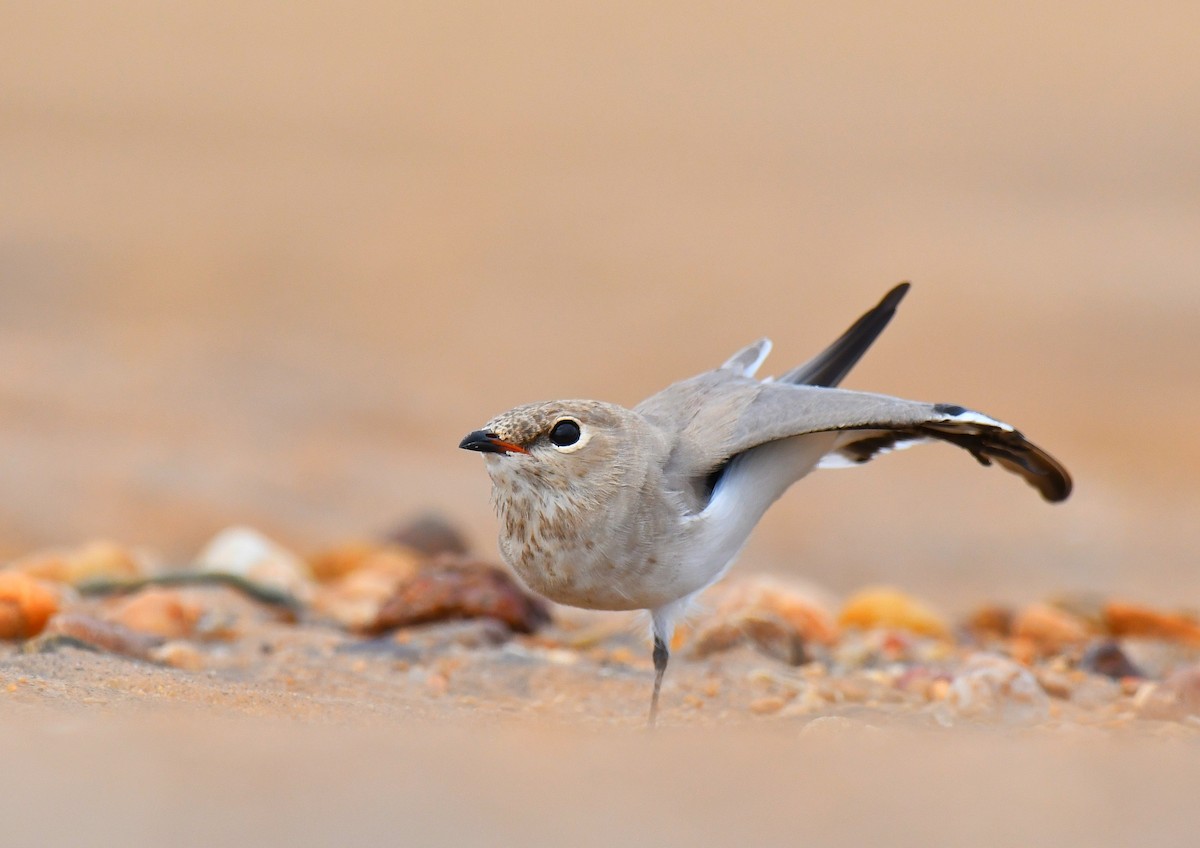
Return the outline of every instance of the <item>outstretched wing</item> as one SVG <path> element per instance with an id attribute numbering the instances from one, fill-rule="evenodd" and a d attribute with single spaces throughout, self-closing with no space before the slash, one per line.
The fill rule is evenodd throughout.
<path id="1" fill-rule="evenodd" d="M 665 466 L 668 483 L 680 491 L 696 491 L 736 455 L 768 442 L 804 434 L 835 431 L 846 433 L 833 450 L 839 457 L 853 463 L 865 462 L 883 452 L 915 441 L 940 440 L 962 447 L 987 466 L 993 462 L 1025 478 L 1049 501 L 1061 501 L 1069 495 L 1072 483 L 1068 472 L 1056 460 L 1009 425 L 963 407 L 905 400 L 888 396 L 830 388 L 755 381 L 729 370 L 716 370 L 673 385 L 639 405 L 637 411 L 676 437 Z"/>

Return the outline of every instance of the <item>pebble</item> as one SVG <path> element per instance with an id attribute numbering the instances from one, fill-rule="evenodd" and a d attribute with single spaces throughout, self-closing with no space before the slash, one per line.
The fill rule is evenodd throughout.
<path id="1" fill-rule="evenodd" d="M 809 660 L 812 646 L 832 645 L 838 637 L 837 629 L 825 603 L 817 597 L 817 593 L 802 584 L 786 582 L 775 578 L 760 577 L 735 581 L 727 586 L 719 586 L 707 593 L 701 603 L 712 604 L 712 612 L 700 620 L 691 639 L 692 654 L 699 658 L 730 650 L 744 644 L 752 645 L 761 653 L 790 665 L 799 665 Z"/>
<path id="2" fill-rule="evenodd" d="M 1084 653 L 1078 665 L 1082 670 L 1116 680 L 1134 677 L 1145 677 L 1143 673 L 1126 655 L 1118 643 L 1108 640 L 1092 643 Z"/>
<path id="3" fill-rule="evenodd" d="M 1191 617 L 1180 614 L 1164 613 L 1145 607 L 1111 600 L 1104 608 L 1103 615 L 1105 625 L 1111 635 L 1119 637 L 1137 637 L 1177 643 L 1193 647 L 1200 647 L 1200 624 Z"/>
<path id="4" fill-rule="evenodd" d="M 1052 697 L 1062 699 L 1070 698 L 1078 686 L 1079 680 L 1068 673 L 1049 669 L 1039 669 L 1035 674 L 1036 679 L 1044 691 Z"/>
<path id="5" fill-rule="evenodd" d="M 189 671 L 197 671 L 203 668 L 205 664 L 205 657 L 193 644 L 183 641 L 170 641 L 150 649 L 149 655 L 152 660 L 174 668 Z"/>
<path id="6" fill-rule="evenodd" d="M 1164 688 L 1173 695 L 1179 707 L 1181 716 L 1200 716 L 1200 665 L 1191 665 L 1178 670 L 1170 675 L 1164 683 Z"/>
<path id="7" fill-rule="evenodd" d="M 128 549 L 113 542 L 98 539 L 75 549 L 52 550 L 34 553 L 11 564 L 8 568 L 44 580 L 75 585 L 96 580 L 130 580 L 145 576 L 148 569 L 143 560 Z"/>
<path id="8" fill-rule="evenodd" d="M 1027 640 L 1031 643 L 1036 653 L 1043 656 L 1059 653 L 1065 648 L 1082 644 L 1087 641 L 1090 636 L 1089 628 L 1084 620 L 1067 611 L 1045 604 L 1038 603 L 1028 606 L 1020 612 L 1013 622 L 1012 632 L 1015 638 Z"/>
<path id="9" fill-rule="evenodd" d="M 729 620 L 716 622 L 706 627 L 698 629 L 693 640 L 692 654 L 699 659 L 731 649 L 745 643 L 751 644 L 761 653 L 790 665 L 800 665 L 808 660 L 804 638 L 783 619 L 762 612 L 754 612 L 733 617 Z"/>
<path id="10" fill-rule="evenodd" d="M 949 695 L 951 688 L 951 681 L 944 678 L 940 678 L 933 681 L 930 685 L 927 694 L 928 699 L 932 701 L 941 701 L 946 699 Z"/>
<path id="11" fill-rule="evenodd" d="M 748 705 L 748 709 L 755 715 L 769 715 L 777 713 L 785 706 L 786 702 L 784 698 L 777 696 L 764 696 L 753 701 Z"/>
<path id="12" fill-rule="evenodd" d="M 1108 677 L 1088 673 L 1078 684 L 1070 694 L 1070 702 L 1081 708 L 1089 710 L 1096 710 L 1115 703 L 1122 695 L 1124 691 L 1122 684 Z"/>
<path id="13" fill-rule="evenodd" d="M 415 574 L 421 559 L 415 552 L 393 544 L 382 545 L 370 542 L 348 542 L 310 557 L 308 564 L 314 579 L 321 583 L 330 583 L 341 580 L 357 572 L 378 572 L 408 576 Z"/>
<path id="14" fill-rule="evenodd" d="M 968 660 L 954 678 L 942 706 L 949 710 L 953 716 L 1012 725 L 1032 724 L 1049 718 L 1049 698 L 1029 669 L 1007 658 L 989 654 L 976 654 Z"/>
<path id="15" fill-rule="evenodd" d="M 1014 614 L 1011 608 L 997 605 L 986 605 L 976 609 L 968 618 L 964 624 L 964 630 L 978 641 L 987 641 L 1005 639 L 1012 635 Z"/>
<path id="16" fill-rule="evenodd" d="M 939 681 L 949 684 L 941 674 L 933 669 L 924 666 L 914 665 L 904 669 L 892 680 L 892 685 L 901 692 L 911 694 L 926 699 L 930 699 L 934 684 Z"/>
<path id="17" fill-rule="evenodd" d="M 1187 708 L 1182 704 L 1177 692 L 1165 685 L 1153 682 L 1145 682 L 1138 690 L 1131 700 L 1138 718 L 1163 721 L 1180 721 L 1189 714 Z"/>
<path id="18" fill-rule="evenodd" d="M 1178 643 L 1146 638 L 1124 637 L 1118 641 L 1122 651 L 1129 660 L 1146 678 L 1153 679 L 1164 678 L 1181 666 L 1194 662 L 1198 659 L 1197 649 Z"/>
<path id="19" fill-rule="evenodd" d="M 449 554 L 463 557 L 470 552 L 465 538 L 459 529 L 443 516 L 431 512 L 402 524 L 386 535 L 387 542 L 404 547 L 427 557 Z"/>
<path id="20" fill-rule="evenodd" d="M 844 605 L 838 617 L 838 625 L 865 630 L 879 628 L 893 628 L 942 639 L 950 639 L 950 629 L 944 618 L 923 602 L 908 594 L 890 587 L 872 587 L 856 593 Z"/>
<path id="21" fill-rule="evenodd" d="M 196 603 L 188 600 L 177 590 L 149 587 L 119 600 L 116 606 L 105 618 L 136 631 L 147 633 L 166 639 L 181 639 L 193 636 L 204 610 Z"/>
<path id="22" fill-rule="evenodd" d="M 42 581 L 22 572 L 6 571 L 0 573 L 0 639 L 10 640 L 31 638 L 41 633 L 53 615 L 58 611 L 60 603 L 59 596 L 53 585 Z"/>
<path id="23" fill-rule="evenodd" d="M 839 634 L 832 614 L 830 601 L 814 588 L 803 583 L 768 577 L 758 577 L 738 581 L 726 588 L 713 615 L 718 618 L 727 614 L 748 614 L 781 621 L 802 641 L 827 645 L 834 644 Z"/>
<path id="24" fill-rule="evenodd" d="M 313 559 L 313 570 L 323 582 L 317 586 L 313 599 L 313 610 L 331 617 L 348 629 L 359 630 L 367 627 L 378 617 L 381 607 L 398 591 L 399 587 L 417 576 L 421 563 L 412 553 L 400 549 L 365 545 L 342 546 Z"/>
<path id="25" fill-rule="evenodd" d="M 203 572 L 227 574 L 242 578 L 253 583 L 281 591 L 304 603 L 310 602 L 314 593 L 308 565 L 295 554 L 253 529 L 234 526 L 221 531 L 210 541 L 196 558 L 196 567 Z"/>
<path id="26" fill-rule="evenodd" d="M 380 632 L 390 629 L 449 619 L 488 617 L 501 621 L 515 632 L 532 633 L 550 620 L 545 603 L 527 592 L 504 570 L 484 562 L 467 559 L 441 558 L 421 568 L 413 578 L 400 584 L 390 598 L 383 603 L 376 617 L 363 628 L 367 632 Z"/>

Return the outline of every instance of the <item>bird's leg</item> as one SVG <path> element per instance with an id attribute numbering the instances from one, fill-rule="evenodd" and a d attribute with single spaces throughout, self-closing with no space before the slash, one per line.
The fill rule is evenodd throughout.
<path id="1" fill-rule="evenodd" d="M 655 728 L 659 697 L 662 683 L 669 659 L 669 649 L 663 638 L 656 633 L 654 638 L 653 659 L 655 670 L 655 678 L 647 725 L 647 729 Z"/>

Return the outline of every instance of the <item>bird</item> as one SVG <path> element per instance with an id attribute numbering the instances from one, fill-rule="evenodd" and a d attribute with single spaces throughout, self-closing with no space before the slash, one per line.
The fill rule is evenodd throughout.
<path id="1" fill-rule="evenodd" d="M 529 588 L 557 603 L 595 610 L 649 610 L 654 678 L 647 724 L 654 727 L 674 629 L 697 595 L 726 574 L 766 510 L 793 484 L 817 468 L 858 466 L 889 452 L 923 442 L 945 442 L 967 451 L 984 466 L 995 464 L 1024 478 L 1050 503 L 1069 496 L 1073 483 L 1065 467 L 1009 424 L 958 404 L 921 402 L 837 387 L 891 320 L 911 284 L 898 284 L 821 353 L 777 378 L 755 378 L 772 345 L 765 337 L 737 351 L 718 367 L 673 384 L 631 408 L 594 400 L 559 400 L 519 405 L 464 436 L 458 447 L 484 454 L 499 526 L 500 555 Z"/>

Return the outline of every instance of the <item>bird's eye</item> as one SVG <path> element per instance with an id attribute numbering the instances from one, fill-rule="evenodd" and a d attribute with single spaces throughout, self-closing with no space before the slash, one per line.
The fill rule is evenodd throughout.
<path id="1" fill-rule="evenodd" d="M 549 434 L 550 442 L 559 447 L 567 447 L 573 445 L 579 441 L 581 434 L 580 423 L 572 419 L 561 419 L 555 423 Z"/>

